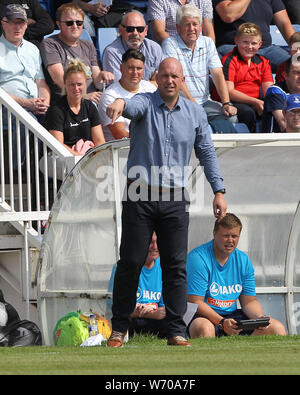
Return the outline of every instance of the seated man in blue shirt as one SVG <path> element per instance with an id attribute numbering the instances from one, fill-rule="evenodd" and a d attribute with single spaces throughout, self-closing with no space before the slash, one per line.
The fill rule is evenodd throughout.
<path id="1" fill-rule="evenodd" d="M 131 11 L 123 16 L 119 29 L 120 36 L 105 48 L 103 55 L 103 67 L 104 69 L 113 73 L 115 81 L 118 81 L 121 77 L 120 67 L 122 60 L 122 55 L 129 49 L 134 49 L 140 51 L 145 57 L 145 69 L 143 77 L 144 80 L 155 80 L 155 73 L 164 57 L 162 50 L 159 44 L 150 39 L 146 38 L 148 30 L 144 17 L 139 11 Z"/>
<path id="2" fill-rule="evenodd" d="M 251 331 L 246 331 L 236 328 L 237 320 L 258 318 L 264 316 L 262 308 L 256 296 L 255 289 L 254 269 L 247 255 L 236 248 L 239 240 L 242 227 L 241 221 L 233 214 L 227 213 L 220 221 L 216 221 L 213 233 L 213 240 L 194 249 L 188 254 L 187 265 L 187 285 L 188 301 L 199 305 L 197 311 L 189 326 L 189 333 L 191 338 L 204 337 L 212 337 L 224 335 L 235 335 L 242 334 L 265 335 L 273 334 L 280 335 L 286 335 L 286 331 L 282 323 L 270 317 L 270 324 L 266 327 L 261 327 Z M 236 308 L 238 299 L 241 305 L 241 309 Z"/>
<path id="3" fill-rule="evenodd" d="M 131 315 L 132 321 L 129 330 L 130 337 L 134 333 L 149 333 L 157 335 L 160 337 L 166 337 L 165 305 L 164 304 L 162 294 L 162 275 L 160 263 L 159 252 L 157 244 L 157 237 L 154 231 L 145 263 L 141 271 L 137 293 L 135 309 Z M 109 287 L 111 291 L 113 287 L 113 282 L 116 268 L 115 264 L 112 274 Z"/>
<path id="4" fill-rule="evenodd" d="M 289 94 L 300 94 L 300 62 L 293 62 L 292 57 L 286 61 L 284 76 L 285 80 L 269 87 L 265 96 L 264 109 L 262 117 L 262 130 L 267 133 L 277 132 L 285 132 L 286 126 L 286 120 L 283 113 L 284 104 Z"/>

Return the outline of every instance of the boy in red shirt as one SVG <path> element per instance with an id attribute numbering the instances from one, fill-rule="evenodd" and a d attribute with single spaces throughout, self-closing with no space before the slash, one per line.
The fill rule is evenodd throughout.
<path id="1" fill-rule="evenodd" d="M 269 86 L 273 85 L 273 78 L 269 61 L 265 58 L 257 53 L 262 44 L 262 34 L 260 28 L 256 25 L 252 23 L 244 23 L 239 26 L 235 40 L 236 47 L 222 58 L 223 70 L 228 87 L 230 99 L 238 109 L 238 116 L 239 122 L 246 124 L 251 132 L 255 132 L 257 118 L 262 115 L 264 104 L 263 98 Z"/>

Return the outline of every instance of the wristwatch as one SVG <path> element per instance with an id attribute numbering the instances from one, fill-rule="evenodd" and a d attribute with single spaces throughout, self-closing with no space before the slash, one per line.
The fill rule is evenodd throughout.
<path id="1" fill-rule="evenodd" d="M 215 195 L 216 193 L 220 193 L 225 194 L 226 193 L 226 189 L 224 188 L 219 190 L 218 189 L 215 193 L 214 191 Z"/>
<path id="2" fill-rule="evenodd" d="M 223 107 L 226 105 L 233 106 L 233 103 L 229 102 L 226 102 L 222 104 L 222 108 Z"/>
<path id="3" fill-rule="evenodd" d="M 217 326 L 218 326 L 218 329 L 223 330 L 224 330 L 224 324 L 225 318 L 222 318 Z"/>

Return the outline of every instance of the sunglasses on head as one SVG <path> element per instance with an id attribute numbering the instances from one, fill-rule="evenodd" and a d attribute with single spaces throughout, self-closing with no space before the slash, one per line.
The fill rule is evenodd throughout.
<path id="1" fill-rule="evenodd" d="M 71 21 L 60 21 L 64 23 L 69 27 L 74 25 L 74 22 L 77 26 L 81 26 L 83 25 L 83 21 L 79 20 L 74 21 L 70 20 Z"/>
<path id="2" fill-rule="evenodd" d="M 125 28 L 127 33 L 132 33 L 136 29 L 138 33 L 140 33 L 144 32 L 144 31 L 146 27 L 147 26 L 128 26 L 122 25 L 123 28 Z"/>

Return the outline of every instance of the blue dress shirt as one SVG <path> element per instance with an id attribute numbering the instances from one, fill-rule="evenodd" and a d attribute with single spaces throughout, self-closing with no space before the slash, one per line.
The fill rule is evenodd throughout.
<path id="1" fill-rule="evenodd" d="M 208 126 L 207 117 L 201 105 L 199 105 L 179 96 L 177 103 L 171 111 L 162 99 L 158 91 L 151 93 L 136 94 L 132 99 L 124 99 L 125 105 L 123 115 L 131 120 L 130 129 L 130 150 L 127 165 L 127 177 L 131 179 L 143 178 L 150 185 L 181 188 L 187 186 L 187 180 L 184 176 L 189 163 L 193 147 L 196 155 L 204 169 L 204 173 L 214 192 L 224 188 L 217 157 Z"/>
<path id="2" fill-rule="evenodd" d="M 38 89 L 36 83 L 36 79 L 44 79 L 44 76 L 42 66 L 42 62 L 38 48 L 33 44 L 25 40 L 24 39 L 18 47 L 6 40 L 3 34 L 0 38 L 0 86 L 9 94 L 24 98 L 34 98 L 38 97 Z"/>

